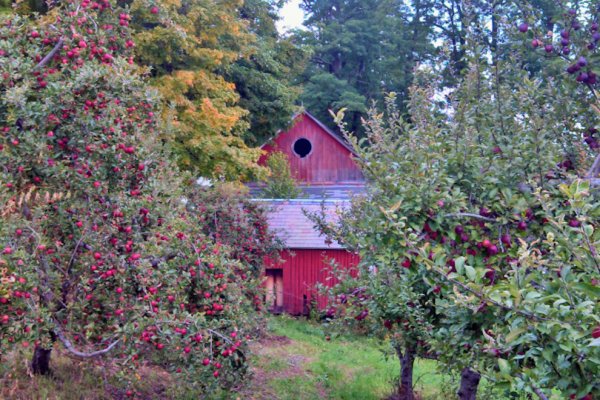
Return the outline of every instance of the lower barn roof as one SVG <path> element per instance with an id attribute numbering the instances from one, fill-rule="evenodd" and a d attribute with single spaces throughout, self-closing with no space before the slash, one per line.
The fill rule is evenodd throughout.
<path id="1" fill-rule="evenodd" d="M 324 235 L 322 235 L 315 225 L 304 213 L 315 214 L 320 213 L 323 206 L 324 208 L 327 222 L 337 222 L 339 219 L 339 214 L 340 210 L 347 209 L 350 205 L 349 201 L 345 199 L 314 200 L 306 199 L 283 200 L 271 199 L 257 199 L 253 201 L 264 203 L 267 207 L 269 228 L 285 243 L 287 248 L 292 249 L 343 249 L 344 247 L 336 241 L 329 242 Z"/>

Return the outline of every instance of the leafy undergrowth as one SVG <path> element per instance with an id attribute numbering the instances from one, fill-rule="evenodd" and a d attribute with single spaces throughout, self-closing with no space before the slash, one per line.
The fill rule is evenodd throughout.
<path id="1" fill-rule="evenodd" d="M 398 369 L 397 361 L 393 358 L 386 360 L 382 351 L 387 348 L 373 340 L 353 336 L 341 337 L 326 340 L 326 333 L 320 325 L 300 319 L 282 316 L 269 318 L 268 332 L 262 340 L 253 343 L 252 374 L 245 387 L 237 393 L 221 394 L 221 399 L 290 400 L 329 399 L 385 399 L 392 393 Z M 32 376 L 26 367 L 30 357 L 29 351 L 22 351 L 5 356 L 0 364 L 0 399 L 28 400 L 32 399 L 59 400 L 92 399 L 96 400 L 129 399 L 126 395 L 127 390 L 134 391 L 136 399 L 194 399 L 203 398 L 202 394 L 176 383 L 172 377 L 159 367 L 144 366 L 138 369 L 136 375 L 131 380 L 133 386 L 125 387 L 115 377 L 116 367 L 108 360 L 78 361 L 66 356 L 64 351 L 58 345 L 52 356 L 53 377 Z M 435 362 L 425 361 L 417 364 L 415 374 L 418 381 L 417 386 L 424 400 L 439 398 L 440 388 L 444 381 L 443 377 L 435 373 Z"/>
<path id="2" fill-rule="evenodd" d="M 398 375 L 398 361 L 393 357 L 386 359 L 384 352 L 389 347 L 374 340 L 361 337 L 350 336 L 336 337 L 327 340 L 327 334 L 320 325 L 284 316 L 269 319 L 269 329 L 270 335 L 253 346 L 254 357 L 252 383 L 244 389 L 241 397 L 259 400 L 273 399 L 284 400 L 341 399 L 374 400 L 387 398 L 392 394 Z M 448 388 L 451 378 L 437 373 L 435 361 L 424 360 L 416 363 L 415 368 L 416 388 L 422 400 L 446 397 L 443 388 Z"/>

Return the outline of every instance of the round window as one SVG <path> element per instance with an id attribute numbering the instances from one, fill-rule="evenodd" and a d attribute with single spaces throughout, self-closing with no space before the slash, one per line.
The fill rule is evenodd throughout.
<path id="1" fill-rule="evenodd" d="M 310 153 L 312 149 L 312 145 L 310 141 L 304 138 L 297 139 L 293 146 L 293 149 L 296 155 L 297 155 L 301 158 L 305 158 Z"/>

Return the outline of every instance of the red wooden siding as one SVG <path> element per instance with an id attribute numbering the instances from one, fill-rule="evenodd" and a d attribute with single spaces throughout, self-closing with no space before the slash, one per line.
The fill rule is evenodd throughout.
<path id="1" fill-rule="evenodd" d="M 296 118 L 292 127 L 287 132 L 282 132 L 270 143 L 262 147 L 266 152 L 281 151 L 288 156 L 292 172 L 297 180 L 305 183 L 316 184 L 326 184 L 362 181 L 364 180 L 362 173 L 352 158 L 352 152 L 342 144 L 307 114 L 299 114 Z M 310 141 L 312 145 L 312 151 L 304 158 L 299 157 L 293 150 L 294 143 L 300 138 L 304 138 Z M 267 157 L 263 157 L 259 162 L 264 163 Z"/>
<path id="2" fill-rule="evenodd" d="M 359 256 L 345 250 L 299 249 L 297 250 L 285 250 L 282 254 L 283 263 L 274 266 L 283 270 L 283 310 L 290 314 L 297 315 L 306 313 L 304 295 L 308 305 L 314 297 L 321 311 L 327 306 L 327 300 L 325 296 L 318 294 L 316 288 L 317 282 L 330 287 L 337 283 L 332 279 L 327 279 L 330 275 L 331 268 L 328 260 L 334 259 L 341 268 L 354 268 L 359 262 Z"/>

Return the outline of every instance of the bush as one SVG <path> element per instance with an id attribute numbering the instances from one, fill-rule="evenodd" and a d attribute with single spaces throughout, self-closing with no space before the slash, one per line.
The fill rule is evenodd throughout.
<path id="1" fill-rule="evenodd" d="M 291 199 L 296 198 L 300 195 L 301 191 L 298 189 L 296 181 L 292 175 L 289 164 L 288 158 L 286 154 L 281 152 L 273 152 L 267 159 L 267 166 L 271 172 L 270 176 L 266 179 L 266 186 L 262 191 L 261 195 L 263 198 L 278 199 Z"/>

